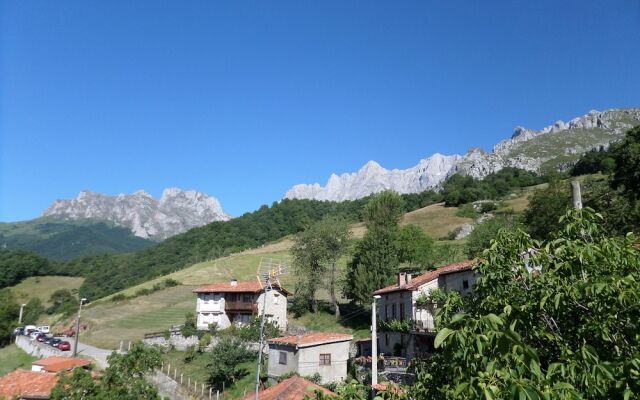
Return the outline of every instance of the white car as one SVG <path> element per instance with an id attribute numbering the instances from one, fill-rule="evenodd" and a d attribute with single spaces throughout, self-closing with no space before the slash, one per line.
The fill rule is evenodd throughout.
<path id="1" fill-rule="evenodd" d="M 36 328 L 42 333 L 43 333 L 47 334 L 50 333 L 50 326 L 40 326 Z"/>
<path id="2" fill-rule="evenodd" d="M 35 340 L 35 339 L 41 332 L 38 330 L 36 330 L 34 331 L 29 334 L 30 340 Z"/>

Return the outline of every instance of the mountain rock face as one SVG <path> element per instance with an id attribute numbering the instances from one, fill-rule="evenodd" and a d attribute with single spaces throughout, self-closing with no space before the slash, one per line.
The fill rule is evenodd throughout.
<path id="1" fill-rule="evenodd" d="M 561 169 L 569 167 L 584 153 L 595 148 L 608 147 L 610 143 L 620 139 L 628 129 L 640 124 L 640 109 L 613 109 L 602 112 L 592 111 L 585 115 L 575 118 L 568 122 L 559 121 L 538 131 L 516 126 L 511 138 L 502 141 L 495 145 L 491 154 L 478 148 L 471 149 L 464 156 L 435 154 L 419 162 L 416 166 L 403 170 L 388 170 L 371 160 L 357 172 L 338 175 L 332 174 L 325 186 L 314 184 L 297 184 L 287 191 L 285 197 L 291 199 L 310 199 L 336 201 L 352 200 L 385 190 L 393 190 L 399 193 L 415 193 L 431 189 L 437 189 L 445 179 L 457 172 L 480 179 L 505 167 L 513 167 L 538 172 L 551 169 Z"/>
<path id="2" fill-rule="evenodd" d="M 43 216 L 52 216 L 73 219 L 87 219 L 104 220 L 131 229 L 134 235 L 142 238 L 161 240 L 196 227 L 204 225 L 214 221 L 225 221 L 231 218 L 223 211 L 219 202 L 216 198 L 194 191 L 186 191 L 176 188 L 169 188 L 164 190 L 160 200 L 156 200 L 149 194 L 141 190 L 131 195 L 122 194 L 115 196 L 111 196 L 83 190 L 74 200 L 57 200 L 48 209 L 44 211 Z"/>

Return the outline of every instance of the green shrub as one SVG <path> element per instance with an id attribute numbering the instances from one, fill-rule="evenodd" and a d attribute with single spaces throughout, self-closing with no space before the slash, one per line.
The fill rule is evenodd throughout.
<path id="1" fill-rule="evenodd" d="M 168 288 L 170 287 L 174 287 L 180 285 L 181 283 L 176 280 L 171 278 L 168 278 L 164 280 L 164 286 Z"/>
<path id="2" fill-rule="evenodd" d="M 119 293 L 115 295 L 110 299 L 114 302 L 117 302 L 125 300 L 127 298 L 123 293 Z"/>

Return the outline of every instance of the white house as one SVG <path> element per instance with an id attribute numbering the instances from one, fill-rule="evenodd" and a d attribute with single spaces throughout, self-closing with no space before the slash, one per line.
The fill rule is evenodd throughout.
<path id="1" fill-rule="evenodd" d="M 227 283 L 219 283 L 207 285 L 192 291 L 197 294 L 196 311 L 198 329 L 208 329 L 210 324 L 216 323 L 219 329 L 225 329 L 233 323 L 248 323 L 253 317 L 262 315 L 263 305 L 267 319 L 277 325 L 281 330 L 285 330 L 287 326 L 287 296 L 289 292 L 274 284 L 271 289 L 265 292 L 265 288 L 259 281 L 251 281 L 239 282 L 234 279 Z"/>
<path id="2" fill-rule="evenodd" d="M 433 344 L 436 332 L 435 327 L 435 317 L 438 306 L 438 302 L 429 302 L 425 304 L 416 304 L 417 300 L 429 295 L 433 289 L 453 290 L 465 295 L 471 291 L 476 279 L 476 275 L 472 269 L 475 261 L 468 261 L 442 267 L 413 278 L 410 273 L 400 273 L 395 284 L 375 291 L 374 295 L 381 296 L 377 302 L 378 320 L 383 321 L 397 320 L 402 321 L 411 321 L 410 333 L 388 332 L 380 332 L 378 339 L 378 351 L 385 354 L 405 357 L 410 359 L 416 356 L 432 353 L 434 349 Z"/>
<path id="3" fill-rule="evenodd" d="M 321 332 L 275 338 L 268 341 L 269 347 L 268 372 L 269 378 L 274 380 L 281 376 L 294 371 L 301 376 L 310 376 L 318 373 L 321 378 L 321 384 L 343 381 L 347 375 L 347 364 L 349 357 L 349 350 L 353 336 L 348 334 Z"/>

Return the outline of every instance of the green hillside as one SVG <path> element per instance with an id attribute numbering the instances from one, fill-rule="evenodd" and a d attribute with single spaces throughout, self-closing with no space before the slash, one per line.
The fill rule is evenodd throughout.
<path id="1" fill-rule="evenodd" d="M 28 221 L 9 223 L 0 223 L 0 247 L 7 249 L 18 249 L 32 251 L 42 256 L 53 260 L 64 261 L 79 257 L 115 253 L 134 252 L 148 247 L 154 244 L 155 242 L 134 236 L 127 228 L 120 227 L 100 221 L 88 220 L 65 220 L 48 217 L 44 217 Z"/>

